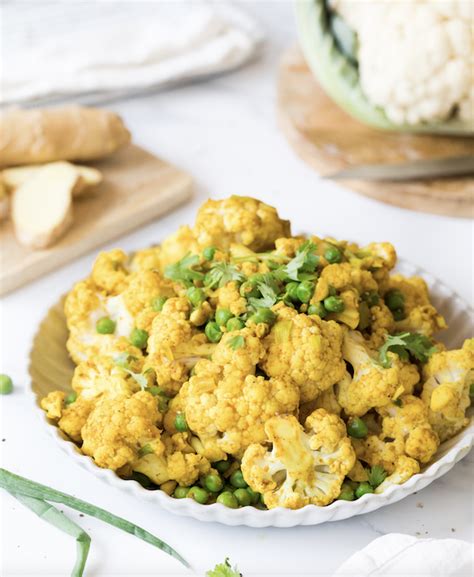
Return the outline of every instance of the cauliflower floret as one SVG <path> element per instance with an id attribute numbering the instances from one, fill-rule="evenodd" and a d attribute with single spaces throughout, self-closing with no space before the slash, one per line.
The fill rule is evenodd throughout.
<path id="1" fill-rule="evenodd" d="M 385 368 L 377 362 L 375 355 L 367 346 L 361 334 L 355 331 L 348 331 L 344 337 L 343 352 L 343 358 L 353 367 L 353 378 L 347 372 L 343 379 L 337 385 L 337 400 L 348 415 L 361 416 L 371 409 L 383 407 L 404 393 L 412 393 L 415 384 L 419 381 L 419 375 L 416 367 L 402 361 L 396 354 L 390 353 L 391 367 Z"/>
<path id="2" fill-rule="evenodd" d="M 265 431 L 272 446 L 271 452 L 262 444 L 251 444 L 246 451 L 242 460 L 242 470 L 245 480 L 253 490 L 261 492 L 265 503 L 269 509 L 279 506 L 295 509 L 311 504 L 322 506 L 329 504 L 338 497 L 345 476 L 355 465 L 355 453 L 347 436 L 344 423 L 338 416 L 329 414 L 323 409 L 317 409 L 306 419 L 305 430 L 294 416 L 277 416 L 268 420 L 265 425 Z"/>
<path id="3" fill-rule="evenodd" d="M 101 252 L 96 259 L 92 269 L 91 278 L 92 281 L 98 289 L 102 290 L 111 295 L 116 295 L 122 292 L 127 287 L 129 276 L 127 268 L 128 258 L 127 254 L 123 251 L 119 249 L 114 249 L 107 252 Z"/>
<path id="4" fill-rule="evenodd" d="M 81 431 L 83 441 L 82 452 L 92 457 L 98 466 L 115 470 L 119 469 L 136 461 L 140 450 L 146 446 L 147 450 L 159 456 L 163 453 L 165 448 L 160 438 L 160 431 L 157 426 L 161 423 L 162 416 L 158 409 L 156 398 L 147 391 L 139 391 L 130 397 L 124 396 L 113 397 L 103 396 L 98 400 Z"/>
<path id="5" fill-rule="evenodd" d="M 295 257 L 296 254 L 299 247 L 306 242 L 305 238 L 301 236 L 296 236 L 298 237 L 281 238 L 275 239 L 275 254 L 285 256 L 291 258 Z"/>
<path id="6" fill-rule="evenodd" d="M 210 470 L 210 463 L 203 455 L 197 454 L 189 443 L 189 434 L 185 433 L 178 433 L 171 435 L 166 433 L 160 436 L 166 451 L 161 455 L 157 455 L 153 453 L 144 455 L 135 461 L 132 466 L 132 470 L 144 474 L 156 484 L 160 485 L 170 480 L 175 481 L 182 486 L 190 486 L 201 476 L 207 474 Z"/>
<path id="7" fill-rule="evenodd" d="M 194 232 L 187 226 L 181 226 L 176 232 L 165 239 L 161 246 L 161 254 L 160 259 L 161 267 L 161 271 L 164 271 L 167 265 L 175 263 L 180 260 L 189 253 L 193 254 L 197 254 L 200 252 L 200 248 L 197 242 Z"/>
<path id="8" fill-rule="evenodd" d="M 72 388 L 82 397 L 86 399 L 93 399 L 104 394 L 111 396 L 130 396 L 134 393 L 140 390 L 140 386 L 132 377 L 130 373 L 124 367 L 135 373 L 140 373 L 143 366 L 143 359 L 125 353 L 126 362 L 122 363 L 118 363 L 110 357 L 106 356 L 99 357 L 79 364 L 75 369 L 72 381 Z"/>
<path id="9" fill-rule="evenodd" d="M 243 315 L 247 310 L 247 302 L 245 298 L 240 295 L 238 286 L 236 282 L 232 281 L 217 289 L 215 293 L 215 296 L 212 301 L 216 308 L 224 308 L 229 310 L 235 316 Z"/>
<path id="10" fill-rule="evenodd" d="M 149 248 L 140 250 L 133 253 L 129 268 L 130 272 L 144 271 L 149 270 L 161 270 L 161 246 L 154 246 Z"/>
<path id="11" fill-rule="evenodd" d="M 397 332 L 417 332 L 425 335 L 430 336 L 447 327 L 445 320 L 432 305 L 430 301 L 428 289 L 425 281 L 420 277 L 416 277 L 406 278 L 401 275 L 395 275 L 390 278 L 388 286 L 388 292 L 395 290 L 400 291 L 404 298 L 404 306 L 403 310 L 405 318 L 395 323 Z"/>
<path id="12" fill-rule="evenodd" d="M 214 451 L 213 460 L 225 458 L 225 453 L 240 455 L 248 445 L 254 442 L 261 442 L 265 439 L 264 424 L 267 419 L 275 415 L 293 413 L 297 411 L 299 400 L 299 390 L 295 384 L 284 378 L 266 378 L 254 375 L 258 353 L 253 359 L 254 363 L 251 369 L 248 364 L 252 359 L 252 351 L 247 357 L 238 354 L 248 346 L 244 345 L 234 352 L 236 359 L 234 364 L 221 366 L 215 361 L 200 361 L 195 367 L 195 373 L 183 387 L 179 393 L 188 425 L 204 444 Z M 232 351 L 229 342 L 237 336 L 241 336 L 249 346 L 254 338 L 247 329 L 226 334 L 223 338 L 224 345 Z M 219 360 L 224 360 L 224 355 L 218 354 Z"/>
<path id="13" fill-rule="evenodd" d="M 73 402 L 69 404 L 65 404 L 66 394 L 62 391 L 53 391 L 40 401 L 40 405 L 46 412 L 48 418 L 56 421 L 60 429 L 75 442 L 80 442 L 82 439 L 81 434 L 81 430 L 94 406 L 90 399 L 79 397 Z"/>
<path id="14" fill-rule="evenodd" d="M 423 369 L 423 375 L 425 380 L 421 397 L 429 409 L 429 420 L 443 442 L 452 437 L 468 424 L 469 420 L 465 413 L 470 404 L 470 387 L 474 381 L 474 339 L 467 339 L 460 350 L 445 351 L 433 354 Z"/>
<path id="15" fill-rule="evenodd" d="M 213 246 L 227 250 L 232 243 L 242 244 L 255 251 L 262 251 L 272 249 L 277 238 L 290 236 L 290 226 L 289 221 L 280 219 L 275 208 L 250 197 L 233 196 L 223 200 L 209 200 L 201 206 L 197 215 L 194 232 L 200 246 Z"/>
<path id="16" fill-rule="evenodd" d="M 62 391 L 54 391 L 50 393 L 40 401 L 40 405 L 42 409 L 46 411 L 46 415 L 48 419 L 55 420 L 59 420 L 62 414 L 63 410 L 66 393 Z"/>
<path id="17" fill-rule="evenodd" d="M 174 296 L 173 285 L 169 280 L 163 279 L 159 273 L 155 270 L 147 270 L 143 271 L 138 271 L 130 275 L 128 285 L 122 294 L 123 301 L 130 314 L 135 318 L 139 316 L 144 310 L 151 308 L 153 299 L 160 296 L 169 297 Z"/>
<path id="18" fill-rule="evenodd" d="M 334 321 L 323 321 L 319 317 L 300 314 L 288 307 L 279 307 L 277 317 L 277 321 L 264 341 L 266 355 L 261 364 L 262 368 L 269 376 L 290 379 L 299 386 L 301 395 L 301 402 L 306 402 L 315 399 L 319 394 L 333 385 L 343 377 L 345 370 L 345 364 L 342 358 L 341 350 L 343 335 L 343 329 Z"/>
<path id="19" fill-rule="evenodd" d="M 299 411 L 299 419 L 300 423 L 304 423 L 307 417 L 315 410 L 319 408 L 323 408 L 329 413 L 339 415 L 342 413 L 342 409 L 337 400 L 334 386 L 333 386 L 319 394 L 317 398 L 308 402 L 300 404 Z"/>
<path id="20" fill-rule="evenodd" d="M 359 304 L 359 296 L 357 291 L 353 289 L 348 289 L 342 291 L 339 295 L 344 304 L 344 308 L 341 312 L 328 314 L 327 319 L 336 321 L 344 324 L 352 329 L 356 329 L 359 324 L 360 319 Z"/>
<path id="21" fill-rule="evenodd" d="M 261 341 L 255 334 L 255 328 L 244 328 L 243 330 L 226 333 L 214 350 L 212 357 L 213 362 L 222 368 L 224 375 L 232 372 L 241 374 L 245 376 L 249 374 L 255 374 L 256 367 L 265 354 L 265 350 Z M 243 338 L 242 346 L 236 347 L 232 346 L 233 340 L 241 337 Z"/>
<path id="22" fill-rule="evenodd" d="M 399 485 L 404 483 L 414 475 L 420 473 L 420 468 L 418 462 L 410 457 L 400 456 L 397 460 L 393 471 L 375 490 L 375 494 L 381 494 L 390 487 L 394 485 Z"/>
<path id="23" fill-rule="evenodd" d="M 368 346 L 374 349 L 379 349 L 384 343 L 388 335 L 395 331 L 395 325 L 392 313 L 383 302 L 379 302 L 377 305 L 370 307 L 370 314 L 371 320 L 368 329 L 371 335 L 367 338 Z"/>
<path id="24" fill-rule="evenodd" d="M 393 404 L 387 405 L 376 411 L 383 417 L 381 439 L 390 438 L 394 440 L 405 455 L 415 459 L 421 464 L 427 464 L 436 452 L 440 442 L 438 436 L 431 426 L 429 420 L 428 409 L 421 399 L 411 395 L 403 395 L 398 400 L 400 406 Z"/>

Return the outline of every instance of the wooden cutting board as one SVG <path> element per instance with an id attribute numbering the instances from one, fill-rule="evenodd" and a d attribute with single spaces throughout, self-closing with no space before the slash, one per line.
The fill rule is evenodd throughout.
<path id="1" fill-rule="evenodd" d="M 291 145 L 300 157 L 324 176 L 353 165 L 376 163 L 394 163 L 418 159 L 474 154 L 474 138 L 425 136 L 387 132 L 368 127 L 351 118 L 328 97 L 313 76 L 298 48 L 292 48 L 285 53 L 281 62 L 278 80 L 278 112 L 280 125 Z M 400 183 L 357 181 L 339 181 L 339 183 L 365 195 L 387 203 L 414 210 L 446 215 L 470 218 L 474 217 L 474 178 L 446 179 Z"/>
<path id="2" fill-rule="evenodd" d="M 106 159 L 89 165 L 96 167 L 102 171 L 105 180 L 92 192 L 74 200 L 74 223 L 67 233 L 55 244 L 46 250 L 34 251 L 23 247 L 16 241 L 10 222 L 0 223 L 0 295 L 5 294 L 69 262 L 75 258 L 162 215 L 189 199 L 192 193 L 192 180 L 190 176 L 133 144 Z"/>

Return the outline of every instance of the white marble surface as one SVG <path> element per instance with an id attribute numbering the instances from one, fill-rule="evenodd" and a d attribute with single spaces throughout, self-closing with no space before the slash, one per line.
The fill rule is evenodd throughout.
<path id="1" fill-rule="evenodd" d="M 204 198 L 240 194 L 254 195 L 277 206 L 281 214 L 293 221 L 295 230 L 330 231 L 334 236 L 367 241 L 376 239 L 393 241 L 402 256 L 424 267 L 453 286 L 467 300 L 472 300 L 473 254 L 473 227 L 469 221 L 410 212 L 370 201 L 334 184 L 322 181 L 294 155 L 275 125 L 275 72 L 280 52 L 295 39 L 290 3 L 260 2 L 247 7 L 256 13 L 269 35 L 264 57 L 245 69 L 213 81 L 111 105 L 124 116 L 137 142 L 188 170 L 196 179 L 195 201 L 167 217 L 108 245 L 131 250 L 158 241 L 182 223 L 192 222 L 196 208 Z M 27 362 L 32 337 L 44 312 L 78 279 L 87 274 L 94 257 L 92 253 L 0 301 L 0 372 L 10 373 L 16 384 L 14 395 L 0 398 L 1 418 L 0 439 L 2 466 L 100 505 L 147 528 L 180 550 L 200 575 L 228 555 L 246 576 L 329 576 L 346 558 L 381 534 L 394 531 L 423 536 L 473 540 L 472 454 L 445 476 L 420 493 L 394 505 L 362 517 L 321 526 L 286 529 L 254 529 L 206 524 L 174 516 L 112 489 L 66 459 L 40 425 L 23 391 L 28 385 Z M 75 547 L 73 540 L 40 521 L 10 498 L 1 494 L 1 575 L 67 576 L 73 564 Z M 189 575 L 176 562 L 142 542 L 96 521 L 68 512 L 74 520 L 79 520 L 93 538 L 87 576 L 161 576 Z"/>

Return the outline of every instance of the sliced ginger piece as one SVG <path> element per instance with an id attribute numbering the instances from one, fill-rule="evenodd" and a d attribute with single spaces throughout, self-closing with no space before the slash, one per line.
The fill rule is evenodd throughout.
<path id="1" fill-rule="evenodd" d="M 78 177 L 76 184 L 72 192 L 73 196 L 79 196 L 86 192 L 92 187 L 96 186 L 101 183 L 103 179 L 102 174 L 99 170 L 87 166 L 77 165 L 64 161 L 59 161 L 40 165 L 29 165 L 17 167 L 7 168 L 2 171 L 3 180 L 6 186 L 9 190 L 13 190 L 24 184 L 27 180 L 34 176 L 44 167 L 54 165 L 68 165 L 74 168 L 77 173 Z"/>
<path id="2" fill-rule="evenodd" d="M 33 176 L 29 178 L 12 193 L 12 219 L 17 239 L 21 244 L 34 249 L 40 249 L 48 247 L 63 235 L 72 223 L 72 194 L 79 178 L 77 171 L 68 163 L 54 163 L 44 166 Z"/>

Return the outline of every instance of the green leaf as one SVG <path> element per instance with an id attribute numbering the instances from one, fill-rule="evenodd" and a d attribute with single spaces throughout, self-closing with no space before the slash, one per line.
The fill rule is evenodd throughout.
<path id="1" fill-rule="evenodd" d="M 235 565 L 233 569 L 231 566 L 228 558 L 226 558 L 224 563 L 216 565 L 216 567 L 212 570 L 207 571 L 206 576 L 209 577 L 243 577 L 243 576 Z"/>
<path id="2" fill-rule="evenodd" d="M 43 520 L 75 538 L 77 543 L 77 551 L 76 562 L 70 577 L 82 577 L 85 567 L 90 547 L 91 540 L 89 535 L 78 525 L 67 517 L 52 505 L 43 500 L 8 491 L 12 496 L 32 511 Z"/>
<path id="3" fill-rule="evenodd" d="M 138 457 L 140 458 L 146 455 L 153 453 L 154 451 L 152 447 L 152 446 L 148 443 L 146 444 L 138 450 Z"/>
<path id="4" fill-rule="evenodd" d="M 133 361 L 138 359 L 136 357 L 125 352 L 123 352 L 113 358 L 114 364 L 115 364 L 120 367 L 128 369 L 130 361 Z"/>
<path id="5" fill-rule="evenodd" d="M 188 287 L 192 285 L 194 281 L 204 279 L 204 273 L 195 269 L 196 265 L 200 263 L 200 257 L 197 255 L 192 255 L 189 253 L 182 258 L 182 259 L 175 263 L 166 266 L 165 269 L 164 276 L 169 279 L 178 282 Z"/>
<path id="6" fill-rule="evenodd" d="M 317 276 L 315 272 L 319 262 L 319 257 L 314 252 L 316 248 L 316 245 L 310 241 L 306 241 L 299 247 L 295 256 L 283 269 L 288 279 L 295 281 L 312 280 Z"/>
<path id="7" fill-rule="evenodd" d="M 218 261 L 213 263 L 212 264 L 210 269 L 206 274 L 204 278 L 204 285 L 211 289 L 223 286 L 232 281 L 242 282 L 246 277 L 232 264 L 222 261 Z"/>
<path id="8" fill-rule="evenodd" d="M 431 355 L 438 350 L 429 338 L 424 335 L 417 333 L 411 333 L 407 332 L 396 335 L 389 335 L 384 344 L 379 351 L 379 359 L 382 365 L 387 368 L 392 365 L 388 356 L 389 351 L 397 354 L 403 360 L 408 360 L 410 355 L 422 363 L 426 363 Z"/>
<path id="9" fill-rule="evenodd" d="M 227 344 L 234 350 L 237 350 L 245 346 L 245 340 L 243 336 L 241 335 L 236 335 L 229 339 Z"/>
<path id="10" fill-rule="evenodd" d="M 385 479 L 387 477 L 387 473 L 384 468 L 378 465 L 374 465 L 371 469 L 368 474 L 368 480 L 370 484 L 374 489 L 380 485 Z"/>
<path id="11" fill-rule="evenodd" d="M 277 302 L 280 290 L 277 280 L 272 273 L 266 273 L 264 276 L 264 280 L 258 283 L 257 287 L 262 297 L 250 297 L 248 300 L 249 305 L 254 308 L 270 308 Z"/>
<path id="12" fill-rule="evenodd" d="M 172 548 L 166 543 L 142 528 L 101 508 L 46 486 L 12 473 L 0 467 L 0 487 L 15 495 L 20 495 L 37 499 L 61 503 L 67 506 L 98 519 L 132 535 L 156 547 L 181 562 L 184 566 L 189 567 L 189 564 Z"/>

